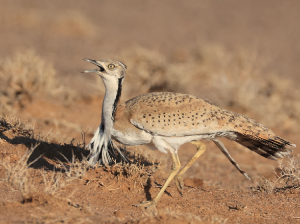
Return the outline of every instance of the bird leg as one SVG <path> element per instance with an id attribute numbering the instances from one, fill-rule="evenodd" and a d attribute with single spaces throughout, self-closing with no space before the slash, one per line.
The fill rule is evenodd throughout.
<path id="1" fill-rule="evenodd" d="M 237 163 L 231 156 L 227 150 L 222 142 L 218 139 L 214 139 L 213 141 L 221 151 L 229 160 L 235 167 L 235 168 L 240 171 L 239 172 L 243 174 L 247 179 L 251 180 L 250 178 L 247 174 L 247 173 L 240 169 L 239 165 Z"/>
<path id="2" fill-rule="evenodd" d="M 206 149 L 206 148 L 205 144 L 199 141 L 192 141 L 194 142 L 190 142 L 197 147 L 197 151 L 195 155 L 193 157 L 185 166 L 175 177 L 175 183 L 178 190 L 180 194 L 182 194 L 182 190 L 184 186 L 183 177 L 182 177 L 183 175 L 187 170 L 196 160 L 199 157 L 203 154 Z"/>
<path id="3" fill-rule="evenodd" d="M 172 157 L 173 163 L 171 167 L 171 172 L 169 176 L 165 182 L 163 186 L 159 192 L 152 201 L 145 201 L 140 204 L 139 204 L 135 206 L 140 206 L 148 208 L 153 207 L 151 208 L 155 208 L 158 202 L 165 191 L 169 184 L 172 180 L 174 177 L 178 172 L 181 166 L 179 158 L 177 153 L 172 153 Z"/>

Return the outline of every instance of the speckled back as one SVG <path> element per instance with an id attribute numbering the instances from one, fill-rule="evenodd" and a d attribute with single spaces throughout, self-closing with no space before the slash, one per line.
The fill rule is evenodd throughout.
<path id="1" fill-rule="evenodd" d="M 131 122 L 140 128 L 155 134 L 166 136 L 185 136 L 189 135 L 210 133 L 222 131 L 236 131 L 242 133 L 255 134 L 257 135 L 262 132 L 271 135 L 274 133 L 261 124 L 249 118 L 239 114 L 225 110 L 201 99 L 190 95 L 177 93 L 160 92 L 158 93 L 150 93 L 138 96 L 124 103 L 124 105 L 129 113 L 128 116 Z"/>

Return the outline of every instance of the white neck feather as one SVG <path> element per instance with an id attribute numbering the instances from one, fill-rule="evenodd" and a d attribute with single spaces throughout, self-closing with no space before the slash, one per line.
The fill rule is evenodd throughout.
<path id="1" fill-rule="evenodd" d="M 110 136 L 112 132 L 113 128 L 114 112 L 116 100 L 118 93 L 119 86 L 118 81 L 115 77 L 110 77 L 112 78 L 103 80 L 106 89 L 102 107 L 102 119 L 101 124 L 103 125 L 104 129 L 104 133 L 105 135 Z"/>

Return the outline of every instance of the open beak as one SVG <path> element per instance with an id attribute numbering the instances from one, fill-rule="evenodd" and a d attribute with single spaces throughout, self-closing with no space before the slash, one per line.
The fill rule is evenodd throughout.
<path id="1" fill-rule="evenodd" d="M 90 70 L 86 70 L 81 73 L 91 73 L 100 72 L 104 72 L 105 70 L 101 64 L 99 64 L 96 60 L 86 59 L 82 59 L 89 62 L 99 67 L 99 69 Z"/>

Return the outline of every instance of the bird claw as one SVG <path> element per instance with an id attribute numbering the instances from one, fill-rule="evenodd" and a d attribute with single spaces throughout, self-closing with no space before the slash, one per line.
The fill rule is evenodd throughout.
<path id="1" fill-rule="evenodd" d="M 182 195 L 182 190 L 184 187 L 184 182 L 182 176 L 175 176 L 174 180 L 175 182 L 175 186 L 176 184 L 177 189 L 182 196 L 183 194 Z"/>

